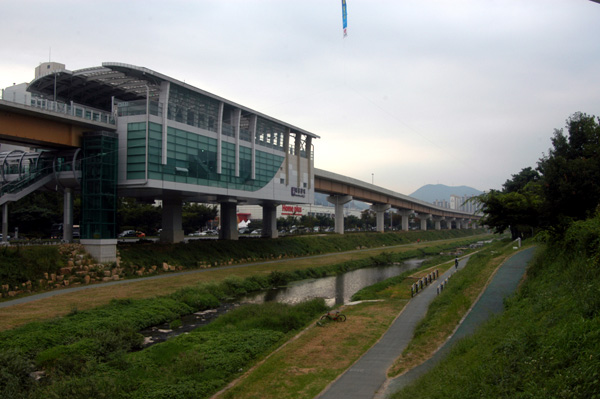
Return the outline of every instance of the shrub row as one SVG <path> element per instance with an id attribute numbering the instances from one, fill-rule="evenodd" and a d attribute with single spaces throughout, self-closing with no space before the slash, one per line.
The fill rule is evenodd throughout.
<path id="1" fill-rule="evenodd" d="M 119 244 L 119 251 L 122 265 L 135 270 L 143 267 L 147 269 L 155 265 L 165 263 L 182 267 L 188 269 L 194 269 L 204 265 L 211 266 L 235 263 L 313 255 L 369 248 L 373 248 L 404 244 L 419 241 L 428 241 L 472 236 L 476 234 L 481 234 L 483 230 L 441 230 L 433 231 L 390 232 L 386 233 L 359 233 L 340 235 L 336 234 L 294 237 L 282 237 L 277 239 L 255 238 L 236 241 L 206 240 L 197 240 L 179 244 L 137 243 Z"/>

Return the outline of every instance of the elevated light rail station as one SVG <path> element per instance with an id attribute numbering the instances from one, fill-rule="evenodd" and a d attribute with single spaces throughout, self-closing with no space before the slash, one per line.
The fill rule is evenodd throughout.
<path id="1" fill-rule="evenodd" d="M 0 204 L 3 208 L 3 240 L 8 236 L 8 204 L 40 188 L 60 189 L 64 194 L 64 240 L 72 240 L 72 203 L 74 190 L 80 190 L 82 202 L 81 242 L 99 262 L 116 259 L 116 210 L 118 197 L 131 197 L 150 202 L 161 199 L 163 207 L 161 242 L 183 242 L 182 215 L 183 201 L 220 204 L 220 239 L 238 239 L 237 204 L 261 205 L 263 214 L 263 236 L 277 238 L 276 209 L 281 204 L 313 204 L 315 191 L 330 193 L 330 201 L 338 207 L 352 197 L 372 203 L 383 223 L 383 212 L 392 207 L 412 212 L 418 210 L 432 216 L 475 220 L 474 216 L 438 208 L 398 194 L 339 175 L 314 170 L 314 141 L 317 135 L 143 67 L 114 63 L 104 63 L 99 67 L 68 71 L 63 64 L 47 63 L 37 66 L 35 79 L 26 86 L 27 95 L 7 88 L 0 103 L 0 141 L 34 148 L 33 153 L 17 150 L 0 153 Z M 336 208 L 336 231 L 343 233 L 343 213 Z"/>

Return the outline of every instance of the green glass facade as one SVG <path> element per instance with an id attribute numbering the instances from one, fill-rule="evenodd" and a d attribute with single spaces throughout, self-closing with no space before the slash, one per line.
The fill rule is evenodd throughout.
<path id="1" fill-rule="evenodd" d="M 187 124 L 188 125 L 204 129 L 209 131 L 216 132 L 218 127 L 219 110 L 220 102 L 214 99 L 180 86 L 172 84 L 170 89 L 168 107 L 168 119 Z"/>
<path id="2" fill-rule="evenodd" d="M 82 142 L 82 192 L 81 196 L 82 202 L 82 216 L 81 239 L 112 239 L 116 237 L 117 180 L 118 156 L 118 143 L 117 134 L 110 132 L 94 132 L 84 134 Z"/>
<path id="3" fill-rule="evenodd" d="M 256 191 L 267 185 L 275 176 L 285 158 L 281 156 L 262 151 L 256 149 L 256 160 L 255 179 L 251 179 L 252 152 L 251 148 L 243 145 L 239 146 L 239 176 L 235 176 L 235 144 L 223 141 L 221 151 L 221 174 L 217 173 L 217 157 L 218 141 L 213 138 L 171 127 L 167 127 L 167 165 L 161 163 L 162 151 L 162 124 L 150 123 L 148 133 L 148 178 L 150 179 L 249 191 Z M 146 122 L 128 124 L 127 135 L 127 179 L 144 179 L 146 163 Z"/>

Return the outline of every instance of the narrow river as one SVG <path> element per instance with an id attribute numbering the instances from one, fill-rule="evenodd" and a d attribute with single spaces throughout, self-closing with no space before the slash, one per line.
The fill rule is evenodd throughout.
<path id="1" fill-rule="evenodd" d="M 245 304 L 257 304 L 274 301 L 290 304 L 294 304 L 316 298 L 324 298 L 328 306 L 342 305 L 348 303 L 354 294 L 363 288 L 419 267 L 422 263 L 423 259 L 410 259 L 401 264 L 366 268 L 351 271 L 340 275 L 315 279 L 293 282 L 288 286 L 266 291 L 241 298 L 234 304 L 224 303 L 220 308 L 196 313 L 182 317 L 182 326 L 173 330 L 166 324 L 152 327 L 141 331 L 145 338 L 145 347 L 161 342 L 173 337 L 193 330 L 209 323 L 217 317 L 235 307 Z"/>

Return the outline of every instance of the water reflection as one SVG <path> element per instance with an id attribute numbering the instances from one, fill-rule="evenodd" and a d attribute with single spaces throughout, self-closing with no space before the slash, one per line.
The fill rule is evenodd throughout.
<path id="1" fill-rule="evenodd" d="M 327 306 L 342 305 L 349 302 L 352 295 L 364 287 L 372 285 L 378 282 L 416 268 L 422 264 L 423 260 L 412 259 L 405 262 L 403 264 L 360 269 L 336 276 L 310 280 L 304 280 L 295 282 L 286 287 L 270 290 L 240 299 L 238 303 L 253 303 L 257 304 L 274 301 L 290 304 L 294 304 L 316 298 L 325 298 Z M 147 347 L 195 329 L 209 323 L 222 314 L 239 305 L 237 304 L 224 303 L 217 309 L 194 313 L 181 318 L 182 326 L 172 330 L 168 323 L 151 327 L 140 332 L 144 337 L 143 347 Z"/>
<path id="2" fill-rule="evenodd" d="M 345 273 L 341 275 L 310 280 L 304 280 L 295 282 L 286 287 L 271 290 L 241 299 L 240 302 L 256 304 L 273 301 L 290 304 L 294 304 L 315 298 L 325 298 L 327 306 L 342 305 L 349 302 L 352 295 L 361 289 L 420 266 L 424 260 L 414 259 L 407 261 L 400 265 L 385 266 L 361 269 Z"/>

